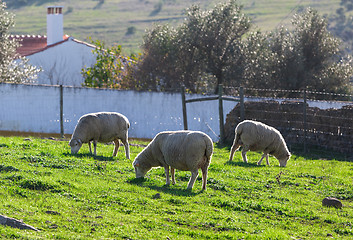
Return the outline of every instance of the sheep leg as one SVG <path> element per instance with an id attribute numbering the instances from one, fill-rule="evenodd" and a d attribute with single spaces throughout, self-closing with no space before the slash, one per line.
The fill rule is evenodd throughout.
<path id="1" fill-rule="evenodd" d="M 269 155 L 267 153 L 266 158 L 266 162 L 268 166 L 270 166 L 269 161 Z"/>
<path id="2" fill-rule="evenodd" d="M 90 154 L 92 154 L 91 143 L 91 141 L 89 141 L 88 144 L 90 152 Z"/>
<path id="3" fill-rule="evenodd" d="M 246 154 L 249 149 L 249 147 L 245 146 L 243 146 L 242 153 L 242 158 L 245 163 L 249 163 L 248 162 Z"/>
<path id="4" fill-rule="evenodd" d="M 166 179 L 166 185 L 169 186 L 170 184 L 169 170 L 169 166 L 165 166 L 164 169 L 165 169 Z"/>
<path id="5" fill-rule="evenodd" d="M 197 177 L 199 173 L 198 172 L 198 168 L 197 170 L 191 171 L 191 175 L 192 174 L 189 181 L 187 188 L 188 189 L 192 189 Z"/>
<path id="6" fill-rule="evenodd" d="M 234 154 L 236 150 L 240 147 L 240 144 L 235 141 L 234 141 L 233 145 L 232 145 L 230 154 L 229 161 L 232 161 L 233 159 Z"/>
<path id="7" fill-rule="evenodd" d="M 130 155 L 129 144 L 127 138 L 123 139 L 121 139 L 122 143 L 124 144 L 125 150 L 125 154 L 127 159 L 130 159 Z"/>
<path id="8" fill-rule="evenodd" d="M 209 166 L 203 166 L 202 168 L 201 166 L 202 174 L 202 190 L 206 190 L 207 179 L 208 167 Z"/>
<path id="9" fill-rule="evenodd" d="M 264 153 L 259 161 L 258 161 L 257 165 L 260 165 L 263 159 L 266 157 L 266 161 L 269 166 L 268 158 L 268 154 L 266 153 Z"/>
<path id="10" fill-rule="evenodd" d="M 172 184 L 174 184 L 172 185 L 176 184 L 175 177 L 175 169 L 171 167 Z"/>
<path id="11" fill-rule="evenodd" d="M 96 155 L 96 151 L 97 141 L 95 140 L 93 140 L 94 152 L 95 157 Z"/>
<path id="12" fill-rule="evenodd" d="M 115 146 L 114 147 L 113 156 L 114 158 L 117 154 L 120 144 L 119 139 L 115 139 L 117 140 L 114 140 L 114 144 Z"/>

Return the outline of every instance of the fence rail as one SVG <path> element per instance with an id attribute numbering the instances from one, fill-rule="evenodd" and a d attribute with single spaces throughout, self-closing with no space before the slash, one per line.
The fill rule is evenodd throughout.
<path id="1" fill-rule="evenodd" d="M 186 100 L 185 93 L 185 89 L 183 86 L 181 90 L 182 97 L 183 117 L 184 126 L 184 130 L 188 130 L 187 118 L 187 114 L 186 103 L 200 102 L 205 101 L 218 100 L 219 120 L 219 121 L 220 142 L 224 144 L 224 117 L 223 104 L 223 100 L 239 102 L 244 102 L 243 95 L 240 97 L 227 96 L 223 96 L 223 85 L 219 85 L 218 88 L 218 95 L 216 96 L 209 97 L 195 98 Z"/>

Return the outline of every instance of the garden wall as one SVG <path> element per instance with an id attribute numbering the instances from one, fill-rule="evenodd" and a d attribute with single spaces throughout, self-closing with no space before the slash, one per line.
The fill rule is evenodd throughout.
<path id="1" fill-rule="evenodd" d="M 80 116 L 87 113 L 102 111 L 114 111 L 119 112 L 127 116 L 131 124 L 129 136 L 133 138 L 143 138 L 152 139 L 159 131 L 174 130 L 179 130 L 183 129 L 183 119 L 181 97 L 181 93 L 174 93 L 131 91 L 74 87 L 63 87 L 63 125 L 65 134 L 72 134 L 75 126 Z M 0 131 L 13 132 L 26 132 L 37 133 L 60 134 L 60 86 L 16 84 L 10 84 L 0 83 Z M 189 130 L 198 130 L 207 133 L 214 141 L 218 141 L 219 130 L 218 101 L 208 101 L 206 102 L 189 104 L 187 110 L 189 126 Z M 228 102 L 224 104 L 225 114 L 235 107 L 235 102 Z M 202 97 L 202 95 L 195 95 L 187 94 L 187 98 L 191 98 Z"/>

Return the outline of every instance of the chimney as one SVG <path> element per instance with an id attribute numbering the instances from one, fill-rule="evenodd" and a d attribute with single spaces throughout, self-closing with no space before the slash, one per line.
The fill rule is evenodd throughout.
<path id="1" fill-rule="evenodd" d="M 64 37 L 63 30 L 63 21 L 62 6 L 48 6 L 47 9 L 47 44 L 48 46 L 52 44 L 54 44 L 63 40 L 63 35 Z"/>

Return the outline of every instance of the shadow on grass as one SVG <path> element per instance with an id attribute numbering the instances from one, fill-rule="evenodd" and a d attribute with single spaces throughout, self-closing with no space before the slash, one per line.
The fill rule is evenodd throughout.
<path id="1" fill-rule="evenodd" d="M 199 194 L 203 192 L 204 191 L 198 190 L 191 190 L 184 188 L 175 189 L 177 188 L 175 186 L 173 187 L 165 185 L 163 186 L 157 186 L 155 181 L 148 180 L 150 179 L 148 178 L 131 178 L 127 180 L 127 183 L 139 186 L 148 188 L 152 190 L 155 190 L 159 192 L 163 192 L 163 193 L 172 195 L 181 196 L 191 197 Z"/>
<path id="2" fill-rule="evenodd" d="M 352 162 L 353 160 L 353 154 L 347 153 L 342 153 L 333 151 L 327 148 L 315 146 L 312 146 L 308 147 L 306 152 L 304 152 L 304 148 L 297 144 L 295 145 L 293 144 L 290 148 L 291 153 L 309 160 L 332 160 L 343 161 Z"/>
<path id="3" fill-rule="evenodd" d="M 291 153 L 293 156 L 293 154 L 299 157 L 302 157 L 309 160 L 332 160 L 343 161 L 352 162 L 353 160 L 353 154 L 351 153 L 343 153 L 331 150 L 328 148 L 321 147 L 317 146 L 308 146 L 306 152 L 304 152 L 304 147 L 300 144 L 291 144 L 290 146 L 288 145 Z M 222 144 L 218 143 L 216 143 L 215 148 L 227 150 L 229 153 L 232 145 L 227 143 Z M 247 165 L 237 165 L 239 166 L 243 166 L 245 167 Z M 228 160 L 227 164 L 232 162 L 230 162 Z M 241 149 L 237 151 L 241 151 Z M 261 154 L 263 153 L 258 152 Z"/>
<path id="4" fill-rule="evenodd" d="M 247 163 L 246 163 L 242 161 L 228 161 L 224 164 L 227 165 L 236 166 L 243 167 L 252 168 L 256 167 L 256 168 L 260 167 L 264 167 L 266 165 L 257 165 L 257 163 L 256 162 L 252 163 L 253 162 Z"/>
<path id="5" fill-rule="evenodd" d="M 229 151 L 230 151 L 232 145 L 231 143 L 227 144 L 229 143 L 222 143 L 216 142 L 218 143 L 215 143 L 214 147 L 219 149 L 223 149 L 223 148 Z"/>
<path id="6" fill-rule="evenodd" d="M 90 153 L 79 153 L 75 154 L 67 153 L 63 153 L 64 156 L 74 156 L 78 158 L 93 158 L 98 161 L 111 161 L 120 160 L 118 159 L 117 159 L 111 156 L 111 157 L 100 156 L 96 156 Z"/>

